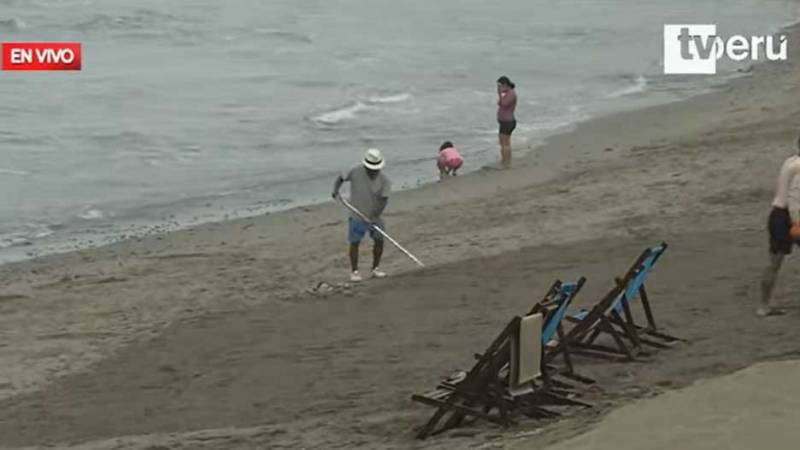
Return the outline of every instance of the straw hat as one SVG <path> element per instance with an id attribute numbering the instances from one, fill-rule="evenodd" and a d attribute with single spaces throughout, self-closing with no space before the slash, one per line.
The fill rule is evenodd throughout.
<path id="1" fill-rule="evenodd" d="M 385 166 L 385 161 L 380 150 L 372 148 L 367 151 L 364 157 L 363 164 L 367 169 L 376 170 L 380 170 Z"/>

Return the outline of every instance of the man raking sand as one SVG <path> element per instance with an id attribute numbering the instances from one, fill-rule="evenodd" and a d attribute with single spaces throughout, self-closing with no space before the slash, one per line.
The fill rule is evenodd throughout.
<path id="1" fill-rule="evenodd" d="M 376 278 L 383 278 L 387 275 L 379 267 L 383 251 L 384 237 L 380 232 L 376 231 L 375 226 L 385 231 L 385 224 L 380 217 L 388 203 L 388 197 L 391 190 L 390 180 L 381 172 L 386 162 L 378 149 L 370 149 L 366 153 L 361 165 L 354 167 L 345 175 L 336 178 L 332 195 L 334 199 L 340 198 L 339 190 L 345 181 L 350 182 L 350 199 L 349 203 L 352 207 L 348 221 L 348 240 L 350 244 L 349 253 L 351 268 L 350 280 L 355 283 L 363 280 L 358 270 L 359 244 L 368 230 L 373 242 L 373 253 L 372 276 Z"/>

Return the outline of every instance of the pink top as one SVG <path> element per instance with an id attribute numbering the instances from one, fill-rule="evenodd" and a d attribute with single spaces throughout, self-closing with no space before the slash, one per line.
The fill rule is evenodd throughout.
<path id="1" fill-rule="evenodd" d="M 513 89 L 509 89 L 500 95 L 498 102 L 497 118 L 498 122 L 515 121 L 515 110 L 517 103 L 517 97 L 516 93 Z"/>
<path id="2" fill-rule="evenodd" d="M 460 167 L 463 163 L 463 159 L 458 151 L 456 147 L 449 147 L 439 152 L 439 162 L 445 166 L 452 169 L 456 169 Z"/>

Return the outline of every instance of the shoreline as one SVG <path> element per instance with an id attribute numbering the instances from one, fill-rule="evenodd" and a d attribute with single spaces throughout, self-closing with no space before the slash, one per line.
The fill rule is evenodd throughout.
<path id="1" fill-rule="evenodd" d="M 270 410 L 250 412 L 240 421 L 238 411 L 252 407 L 245 388 L 221 424 L 203 407 L 129 428 L 163 400 L 185 401 L 183 387 L 200 386 L 193 394 L 202 402 L 227 398 L 226 384 L 242 378 L 226 371 L 232 363 L 258 374 L 245 380 L 269 401 L 279 398 L 273 417 L 292 440 L 343 411 L 366 418 L 361 431 L 375 427 L 386 436 L 363 435 L 365 448 L 395 448 L 402 431 L 391 419 L 400 414 L 402 425 L 418 422 L 425 413 L 409 404 L 406 390 L 423 389 L 451 364 L 463 364 L 462 355 L 478 350 L 496 330 L 494 326 L 532 300 L 553 276 L 592 275 L 584 300 L 601 291 L 643 245 L 664 239 L 671 243 L 654 292 L 671 328 L 689 334 L 698 344 L 676 352 L 695 351 L 693 365 L 674 368 L 681 383 L 715 375 L 762 358 L 781 356 L 761 338 L 779 339 L 772 326 L 790 333 L 796 312 L 774 322 L 756 322 L 753 285 L 767 248 L 764 226 L 779 164 L 794 151 L 800 108 L 798 52 L 794 49 L 787 64 L 756 65 L 750 76 L 738 78 L 722 90 L 681 101 L 594 119 L 550 140 L 539 152 L 519 160 L 510 171 L 485 171 L 395 194 L 385 215 L 393 236 L 430 267 L 419 271 L 397 251 L 388 248 L 384 268 L 392 277 L 355 287 L 346 285 L 345 213 L 333 202 L 264 216 L 202 225 L 191 229 L 0 266 L 0 339 L 0 397 L 19 418 L 35 417 L 40 434 L 8 421 L 8 445 L 90 441 L 106 437 L 171 433 L 180 440 L 181 433 L 228 426 L 239 429 L 264 421 Z M 80 407 L 102 417 L 94 407 L 119 397 L 115 388 L 152 402 L 139 409 L 116 408 L 132 416 L 110 417 L 94 425 L 81 423 Z M 373 411 L 369 375 L 388 376 L 386 399 L 399 412 Z M 307 446 L 350 439 L 348 424 L 309 433 Z M 664 390 L 659 383 L 675 359 L 642 368 L 643 378 L 633 381 Z M 760 339 L 745 339 L 750 353 L 730 361 L 713 358 L 738 353 L 737 331 L 724 328 L 728 322 L 744 328 Z M 795 267 L 784 274 L 775 300 L 789 304 L 797 288 Z M 74 428 L 36 415 L 44 402 L 84 425 Z M 339 390 L 313 384 L 299 386 L 292 380 L 306 370 L 326 376 Z M 321 390 L 305 403 L 281 397 L 281 386 L 304 395 L 306 387 Z M 578 426 L 556 425 L 550 439 L 572 435 L 592 421 L 584 418 Z M 702 326 L 710 314 L 724 339 L 713 340 Z M 150 378 L 175 389 L 157 393 L 138 381 Z M 322 281 L 332 286 L 332 292 L 302 294 Z M 280 423 L 281 407 L 303 424 Z M 790 356 L 791 341 L 770 342 Z M 602 411 L 641 394 L 623 394 Z M 575 155 L 558 166 L 551 165 L 567 150 Z M 452 445 L 446 438 L 419 448 Z M 77 410 L 73 394 L 86 396 Z M 405 372 L 398 378 L 388 367 Z M 695 322 L 683 329 L 686 316 Z"/>
<path id="2" fill-rule="evenodd" d="M 196 206 L 176 212 L 164 205 L 153 205 L 147 208 L 147 213 L 135 220 L 119 222 L 110 221 L 104 222 L 103 212 L 92 208 L 83 214 L 58 224 L 36 224 L 47 229 L 46 234 L 40 230 L 41 238 L 17 237 L 18 242 L 0 248 L 0 266 L 28 261 L 44 257 L 117 245 L 152 237 L 235 221 L 252 219 L 275 214 L 280 214 L 299 209 L 314 208 L 327 203 L 327 194 L 318 193 L 295 200 L 283 198 L 265 201 L 268 206 L 259 206 L 251 203 L 235 206 L 209 201 L 213 197 L 190 199 Z M 601 108 L 585 118 L 550 130 L 540 137 L 526 136 L 520 140 L 525 142 L 516 152 L 516 163 L 528 165 L 530 160 L 539 158 L 538 152 L 554 146 L 550 143 L 562 136 L 574 133 L 581 127 L 598 120 L 688 101 L 727 89 L 739 79 L 751 76 L 753 65 L 745 69 L 721 75 L 722 80 L 705 87 L 696 86 L 696 92 L 658 100 L 653 92 L 626 105 L 620 104 L 609 109 Z M 393 194 L 425 188 L 439 183 L 434 176 L 425 182 L 426 176 L 403 180 L 402 187 Z M 552 164 L 552 167 L 542 167 L 541 174 L 560 171 L 570 161 L 558 158 L 552 159 L 546 155 L 537 164 Z M 495 163 L 488 163 L 463 173 L 462 177 L 470 176 L 489 170 Z M 48 241 L 66 228 L 75 228 L 55 241 Z M 796 28 L 798 24 L 794 23 L 780 28 L 787 33 Z M 313 183 L 324 184 L 321 178 L 314 178 Z M 490 152 L 500 153 L 496 148 Z M 571 158 L 586 155 L 572 155 Z"/>
<path id="3" fill-rule="evenodd" d="M 47 242 L 50 237 L 59 231 L 50 231 L 38 238 L 17 237 L 19 241 L 0 248 L 0 266 L 78 251 L 96 249 L 171 233 L 186 231 L 201 227 L 289 212 L 297 209 L 314 208 L 328 203 L 328 199 L 320 200 L 285 200 L 290 206 L 281 206 L 285 199 L 266 202 L 277 205 L 261 207 L 251 205 L 227 209 L 225 204 L 208 203 L 222 212 L 209 214 L 207 219 L 198 219 L 202 210 L 196 207 L 167 217 L 163 206 L 154 207 L 150 209 L 162 210 L 163 219 L 147 219 L 116 223 L 112 222 L 99 223 L 94 228 L 88 227 L 95 219 L 104 221 L 104 217 L 83 217 L 87 214 L 103 214 L 94 209 L 68 222 L 49 226 L 83 228 L 74 231 L 54 242 Z M 696 97 L 712 94 L 737 80 L 741 76 L 749 76 L 749 73 L 741 74 L 728 74 L 729 79 L 711 88 L 701 89 L 696 93 L 684 98 L 677 98 L 659 102 L 644 100 L 645 106 L 621 106 L 551 130 L 543 136 L 534 140 L 534 144 L 525 144 L 515 151 L 515 161 L 519 163 L 536 157 L 535 152 L 550 146 L 550 142 L 564 135 L 574 133 L 580 127 L 593 121 L 655 107 L 684 102 Z M 440 182 L 433 178 L 427 181 L 422 178 L 405 180 L 394 194 L 421 189 Z M 466 171 L 459 177 L 467 177 L 492 169 L 493 162 Z M 556 171 L 567 161 L 553 161 L 556 166 L 542 169 L 548 172 Z M 115 228 L 114 232 L 103 232 L 102 228 Z M 531 137 L 525 137 L 523 141 L 530 141 Z M 326 197 L 316 193 L 313 197 Z M 82 221 L 86 225 L 74 225 Z M 193 203 L 204 203 L 194 199 Z"/>

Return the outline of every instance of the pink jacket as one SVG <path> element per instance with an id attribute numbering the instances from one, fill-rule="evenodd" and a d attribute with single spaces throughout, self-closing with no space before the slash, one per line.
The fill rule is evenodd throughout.
<path id="1" fill-rule="evenodd" d="M 450 169 L 458 169 L 463 163 L 463 159 L 458 151 L 456 147 L 450 147 L 440 151 L 438 159 L 439 164 L 444 166 Z"/>

